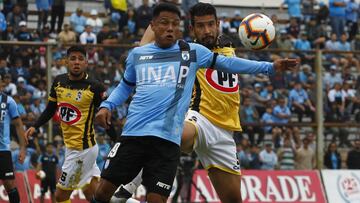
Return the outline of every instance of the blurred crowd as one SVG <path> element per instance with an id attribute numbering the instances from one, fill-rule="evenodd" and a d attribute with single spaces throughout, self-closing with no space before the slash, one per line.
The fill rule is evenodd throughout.
<path id="1" fill-rule="evenodd" d="M 313 0 L 285 0 L 279 9 L 282 13 L 287 5 L 289 19 L 279 19 L 277 15 L 270 16 L 276 28 L 277 35 L 270 48 L 293 50 L 293 52 L 256 52 L 241 51 L 236 54 L 247 59 L 270 61 L 282 57 L 298 58 L 302 64 L 294 71 L 276 74 L 269 78 L 262 75 L 239 75 L 241 102 L 240 114 L 243 132 L 236 132 L 234 137 L 238 143 L 239 159 L 244 168 L 268 169 L 272 168 L 289 169 L 297 168 L 304 169 L 314 168 L 315 139 L 312 128 L 307 132 L 301 129 L 287 124 L 295 122 L 314 122 L 317 99 L 324 99 L 325 122 L 343 122 L 360 121 L 360 99 L 359 54 L 327 52 L 323 56 L 324 76 L 323 98 L 317 98 L 316 93 L 315 54 L 307 51 L 318 48 L 328 51 L 349 51 L 360 50 L 360 37 L 358 26 L 360 8 L 358 3 L 353 0 L 344 0 L 343 3 L 329 4 Z M 29 29 L 28 10 L 27 0 L 3 0 L 3 9 L 0 13 L 0 40 L 11 41 L 56 42 L 58 46 L 53 46 L 51 51 L 52 55 L 51 74 L 52 78 L 67 72 L 65 60 L 67 44 L 71 43 L 92 44 L 126 44 L 130 47 L 115 48 L 87 46 L 89 67 L 87 73 L 105 85 L 109 94 L 122 79 L 126 57 L 129 49 L 140 40 L 151 20 L 153 3 L 148 0 L 130 0 L 124 4 L 117 4 L 110 0 L 104 0 L 105 13 L 100 13 L 95 9 L 86 13 L 79 7 L 69 17 L 69 21 L 64 21 L 67 9 L 65 0 L 36 0 L 38 20 L 36 29 Z M 3 91 L 14 98 L 18 105 L 18 109 L 24 122 L 28 126 L 34 122 L 45 108 L 47 100 L 46 59 L 47 47 L 13 46 L 1 45 L 0 50 L 0 76 L 5 85 Z M 332 142 L 325 158 L 330 160 L 328 167 L 345 160 L 337 156 L 333 148 L 337 146 L 355 150 L 354 156 L 359 159 L 359 142 L 349 142 L 350 129 L 330 127 L 325 129 L 325 135 L 331 136 Z M 219 13 L 220 31 L 233 38 L 235 46 L 241 47 L 237 32 L 239 24 L 244 16 L 238 9 L 231 13 Z M 44 151 L 47 141 L 47 130 L 44 126 L 30 142 L 28 149 L 28 158 L 25 165 L 17 165 L 17 170 L 26 170 L 36 164 L 37 156 Z M 184 21 L 182 30 L 184 39 L 191 40 L 191 34 L 187 28 L 189 21 L 188 10 L 197 0 L 167 0 L 176 3 L 180 3 Z M 110 149 L 111 143 L 103 129 L 96 127 L 100 149 L 98 161 L 100 167 Z M 56 124 L 58 120 L 55 115 L 54 142 L 54 150 L 59 158 L 58 166 L 62 165 L 64 153 L 63 143 L 60 130 Z M 117 108 L 113 121 L 119 134 L 127 112 L 128 103 Z M 16 140 L 14 135 L 13 150 L 17 148 Z M 349 169 L 352 162 L 347 159 Z M 354 135 L 359 139 L 359 134 Z"/>

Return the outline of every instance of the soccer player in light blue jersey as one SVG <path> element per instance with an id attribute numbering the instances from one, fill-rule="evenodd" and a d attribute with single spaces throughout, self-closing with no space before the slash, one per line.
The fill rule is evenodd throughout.
<path id="1" fill-rule="evenodd" d="M 143 184 L 147 190 L 147 202 L 154 203 L 166 202 L 170 193 L 180 155 L 180 143 L 185 114 L 188 109 L 196 72 L 201 67 L 214 67 L 219 70 L 230 73 L 258 73 L 271 74 L 275 71 L 294 66 L 298 63 L 294 60 L 279 60 L 273 63 L 251 61 L 234 57 L 230 58 L 212 53 L 210 50 L 201 45 L 177 40 L 177 36 L 179 32 L 180 12 L 175 6 L 168 4 L 160 4 L 154 8 L 151 27 L 155 34 L 155 43 L 133 49 L 126 60 L 126 70 L 122 81 L 111 94 L 107 100 L 102 103 L 95 120 L 106 129 L 110 124 L 111 111 L 126 100 L 135 87 L 136 92 L 130 105 L 126 121 L 120 141 L 111 150 L 105 163 L 100 182 L 92 202 L 108 202 L 119 185 L 130 182 L 143 167 Z"/>
<path id="2" fill-rule="evenodd" d="M 11 122 L 15 125 L 17 134 L 19 140 L 20 150 L 18 158 L 20 163 L 23 163 L 26 155 L 26 148 L 25 144 L 27 140 L 24 135 L 24 130 L 22 121 L 17 110 L 17 105 L 13 98 L 4 94 L 5 93 L 0 93 L 0 158 L 1 162 L 0 171 L 0 178 L 2 181 L 9 198 L 9 203 L 19 203 L 20 201 L 19 193 L 16 187 L 15 179 L 15 175 L 10 148 L 10 126 Z M 4 85 L 0 80 L 0 88 L 2 92 Z"/>

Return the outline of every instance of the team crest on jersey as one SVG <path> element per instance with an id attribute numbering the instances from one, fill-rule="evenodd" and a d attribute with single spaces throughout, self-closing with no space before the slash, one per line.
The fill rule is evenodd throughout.
<path id="1" fill-rule="evenodd" d="M 231 93 L 238 92 L 239 87 L 238 82 L 238 78 L 236 74 L 226 73 L 212 69 L 206 69 L 205 73 L 205 77 L 208 84 L 212 87 L 219 91 L 226 93 Z"/>
<path id="2" fill-rule="evenodd" d="M 59 112 L 59 116 L 62 122 L 63 122 L 69 125 L 73 125 L 74 124 L 80 120 L 82 115 L 80 110 L 75 106 L 71 104 L 67 103 L 60 103 L 58 106 Z"/>
<path id="3" fill-rule="evenodd" d="M 182 54 L 182 58 L 184 61 L 188 61 L 190 59 L 190 55 L 188 51 L 183 51 Z"/>

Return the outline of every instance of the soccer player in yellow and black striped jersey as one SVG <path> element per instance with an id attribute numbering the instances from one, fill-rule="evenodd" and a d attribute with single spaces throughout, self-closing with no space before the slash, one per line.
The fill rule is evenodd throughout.
<path id="1" fill-rule="evenodd" d="M 48 105 L 35 124 L 26 131 L 26 136 L 32 136 L 37 129 L 53 117 L 58 108 L 62 131 L 66 148 L 65 157 L 65 161 L 62 167 L 62 174 L 58 182 L 55 196 L 57 202 L 68 203 L 73 190 L 82 188 L 87 199 L 90 200 L 93 194 L 100 176 L 100 171 L 96 164 L 96 159 L 98 152 L 98 148 L 95 139 L 93 124 L 95 111 L 105 96 L 105 88 L 97 81 L 90 78 L 86 72 L 87 65 L 86 52 L 83 47 L 73 46 L 68 49 L 67 56 L 68 73 L 57 76 L 52 85 L 48 100 Z"/>

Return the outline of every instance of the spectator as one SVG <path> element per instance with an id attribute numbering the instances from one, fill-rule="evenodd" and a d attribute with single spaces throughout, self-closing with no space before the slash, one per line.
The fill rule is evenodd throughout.
<path id="1" fill-rule="evenodd" d="M 301 1 L 302 7 L 302 13 L 304 22 L 307 23 L 312 17 L 313 19 L 315 14 L 315 10 L 314 8 L 317 3 L 316 0 L 303 0 Z"/>
<path id="2" fill-rule="evenodd" d="M 28 69 L 23 66 L 23 63 L 21 58 L 16 58 L 15 61 L 14 66 L 11 68 L 10 73 L 11 71 L 12 80 L 14 81 L 18 80 L 16 79 L 21 76 L 22 77 L 27 81 L 30 79 L 30 75 Z"/>
<path id="3" fill-rule="evenodd" d="M 341 84 L 343 83 L 343 79 L 342 78 L 341 73 L 338 72 L 338 69 L 336 65 L 331 65 L 330 68 L 330 72 L 327 72 L 325 73 L 323 81 L 325 89 L 328 91 L 334 87 L 335 83 L 339 83 Z"/>
<path id="4" fill-rule="evenodd" d="M 343 64 L 343 67 L 347 68 L 351 66 L 353 66 L 357 68 L 360 68 L 359 63 L 359 61 L 354 57 L 352 53 L 341 53 L 340 56 L 340 63 Z M 351 51 L 351 45 L 349 41 L 348 43 L 348 37 L 346 33 L 345 33 L 341 35 L 340 39 L 337 43 L 336 50 L 343 51 Z"/>
<path id="5" fill-rule="evenodd" d="M 260 92 L 260 96 L 265 99 L 270 101 L 271 100 L 276 100 L 278 97 L 278 95 L 276 91 L 274 91 L 274 88 L 272 84 L 270 83 L 272 82 L 268 82 L 266 85 L 266 88 L 264 89 Z"/>
<path id="6" fill-rule="evenodd" d="M 305 25 L 305 32 L 307 33 L 307 37 L 309 41 L 311 44 L 312 48 L 319 48 L 323 49 L 325 45 L 327 34 L 326 25 L 317 23 L 315 17 L 312 17 Z"/>
<path id="7" fill-rule="evenodd" d="M 346 21 L 348 29 L 349 41 L 352 41 L 357 33 L 358 31 L 358 23 L 360 8 L 358 3 L 354 0 L 351 0 L 347 2 L 346 9 Z"/>
<path id="8" fill-rule="evenodd" d="M 52 6 L 52 4 L 51 6 L 52 0 L 36 0 L 36 5 L 38 12 L 37 30 L 39 31 L 47 24 L 47 20 L 49 13 L 50 10 Z"/>
<path id="9" fill-rule="evenodd" d="M 111 148 L 109 144 L 105 142 L 104 137 L 105 139 L 105 135 L 98 135 L 97 138 L 97 142 L 99 150 L 96 162 L 100 170 L 102 170 L 105 162 L 107 158 L 108 154 L 109 153 Z"/>
<path id="10" fill-rule="evenodd" d="M 86 24 L 86 25 L 90 25 L 93 29 L 93 33 L 98 34 L 96 33 L 100 32 L 101 28 L 103 27 L 103 23 L 102 21 L 98 16 L 98 14 L 97 10 L 93 9 L 90 12 L 90 18 L 87 19 Z"/>
<path id="11" fill-rule="evenodd" d="M 334 88 L 329 91 L 328 94 L 328 98 L 329 104 L 331 108 L 331 115 L 334 116 L 335 116 L 335 120 L 346 120 L 344 119 L 345 113 L 345 102 L 346 94 L 342 89 L 342 87 L 340 83 L 335 83 Z"/>
<path id="12" fill-rule="evenodd" d="M 136 22 L 137 28 L 139 32 L 144 33 L 148 26 L 149 26 L 150 22 L 152 19 L 152 10 L 150 6 L 149 5 L 149 0 L 142 0 L 142 5 L 136 9 Z M 182 1 L 182 5 L 185 4 L 186 1 L 184 0 Z M 185 6 L 189 6 L 188 4 Z"/>
<path id="13" fill-rule="evenodd" d="M 251 145 L 251 149 L 249 155 L 248 153 L 249 159 L 249 164 L 250 168 L 248 169 L 253 169 L 257 170 L 261 169 L 261 163 L 259 153 L 259 149 L 257 145 L 253 145 L 252 147 Z"/>
<path id="14" fill-rule="evenodd" d="M 33 95 L 32 99 L 32 103 L 30 105 L 30 111 L 35 114 L 34 115 L 37 119 L 45 109 L 46 108 L 46 104 L 45 103 L 41 101 L 41 97 L 38 95 Z"/>
<path id="15" fill-rule="evenodd" d="M 38 160 L 37 171 L 44 171 L 45 173 L 45 178 L 40 178 L 42 177 L 37 176 L 37 178 L 41 179 L 41 190 L 40 203 L 44 203 L 44 200 L 45 194 L 49 189 L 50 191 L 51 197 L 51 201 L 54 203 L 56 202 L 55 199 L 56 182 L 57 176 L 57 165 L 59 161 L 57 156 L 54 152 L 54 147 L 51 142 L 46 145 L 46 151 L 39 156 Z"/>
<path id="16" fill-rule="evenodd" d="M 5 85 L 4 92 L 4 93 L 11 96 L 17 95 L 17 86 L 13 83 L 12 82 L 12 78 L 10 74 L 5 74 L 3 80 Z"/>
<path id="17" fill-rule="evenodd" d="M 324 165 L 325 165 L 327 169 L 341 169 L 341 163 L 342 163 L 340 154 L 337 150 L 337 146 L 336 143 L 330 143 L 328 146 L 327 152 L 325 153 L 324 158 Z"/>
<path id="18" fill-rule="evenodd" d="M 292 146 L 291 141 L 289 138 L 285 138 L 284 141 L 283 147 L 280 148 L 278 152 L 279 166 L 280 169 L 283 170 L 294 170 L 295 168 L 295 150 Z"/>
<path id="19" fill-rule="evenodd" d="M 347 160 L 346 162 L 348 169 L 360 169 L 360 140 L 357 140 L 354 142 L 353 149 L 348 152 L 347 156 Z"/>
<path id="20" fill-rule="evenodd" d="M 329 0 L 329 10 L 331 29 L 332 27 L 332 32 L 336 34 L 337 37 L 341 37 L 339 36 L 344 33 L 345 24 L 346 10 L 346 5 L 345 0 Z"/>
<path id="21" fill-rule="evenodd" d="M 18 95 L 14 95 L 13 98 L 17 105 L 17 109 L 19 113 L 20 117 L 23 120 L 21 121 L 26 121 L 27 119 L 27 114 L 24 104 L 20 102 L 20 97 Z"/>
<path id="22" fill-rule="evenodd" d="M 308 88 L 308 85 L 309 81 L 314 81 L 316 76 L 315 77 L 315 73 L 311 72 L 311 67 L 309 65 L 305 64 L 301 67 L 302 69 L 299 73 L 299 77 L 300 81 L 304 87 L 304 88 Z"/>
<path id="23" fill-rule="evenodd" d="M 280 49 L 289 50 L 293 50 L 294 48 L 289 36 L 287 33 L 288 32 L 284 29 L 280 30 L 280 36 L 276 38 L 276 43 L 278 48 Z M 289 57 L 291 53 L 289 52 L 282 52 L 281 51 L 280 56 L 285 57 Z"/>
<path id="24" fill-rule="evenodd" d="M 282 98 L 282 97 L 278 99 L 278 104 L 274 107 L 273 114 L 275 119 L 275 123 L 287 124 L 288 123 L 290 118 L 291 118 L 291 113 L 289 108 L 286 104 L 286 102 L 285 98 Z"/>
<path id="25" fill-rule="evenodd" d="M 262 115 L 261 120 L 262 123 L 264 123 L 264 133 L 271 133 L 273 127 L 269 125 L 268 127 L 266 124 L 271 124 L 276 123 L 276 119 L 274 115 L 273 114 L 273 109 L 270 105 L 266 107 L 266 112 Z"/>
<path id="26" fill-rule="evenodd" d="M 291 18 L 290 19 L 290 25 L 285 29 L 287 30 L 287 34 L 289 34 L 290 38 L 294 40 L 297 39 L 300 32 L 300 26 L 297 19 L 293 17 Z"/>
<path id="27" fill-rule="evenodd" d="M 14 41 L 15 39 L 15 34 L 13 25 L 12 25 L 8 23 L 7 22 L 7 27 L 5 31 L 1 33 L 1 36 L 2 40 L 9 41 Z M 9 48 L 7 50 L 9 53 Z M 2 49 L 6 49 L 5 47 Z"/>
<path id="28" fill-rule="evenodd" d="M 242 169 L 248 169 L 250 166 L 249 158 L 248 153 L 246 150 L 246 147 L 245 150 L 241 144 L 237 144 L 236 149 L 237 147 L 237 158 L 240 163 L 241 170 Z"/>
<path id="29" fill-rule="evenodd" d="M 31 93 L 30 89 L 26 83 L 25 79 L 24 78 L 20 76 L 17 80 L 17 95 L 18 95 L 21 102 L 26 104 L 29 103 L 32 96 L 32 91 Z"/>
<path id="30" fill-rule="evenodd" d="M 304 51 L 304 52 L 300 52 L 296 54 L 301 58 L 304 63 L 307 63 L 312 62 L 315 57 L 314 54 L 305 52 L 310 50 L 311 50 L 311 45 L 308 39 L 307 38 L 307 33 L 303 32 L 300 37 L 300 38 L 295 41 L 294 48 L 297 50 Z"/>
<path id="31" fill-rule="evenodd" d="M 18 24 L 22 21 L 25 21 L 26 23 L 26 17 L 24 13 L 22 11 L 20 6 L 19 5 L 15 5 L 13 8 L 12 12 L 8 13 L 6 17 L 7 22 L 13 27 L 14 33 L 17 33 L 19 29 L 20 25 Z"/>
<path id="32" fill-rule="evenodd" d="M 97 44 L 97 40 L 96 36 L 92 31 L 92 26 L 90 25 L 86 25 L 85 30 L 80 36 L 80 43 L 83 44 Z"/>
<path id="33" fill-rule="evenodd" d="M 261 97 L 260 94 L 260 93 L 262 90 L 262 85 L 259 83 L 257 83 L 254 85 L 255 89 L 250 96 L 252 105 L 255 107 L 260 117 L 265 111 L 265 105 L 269 100 L 269 99 Z"/>
<path id="34" fill-rule="evenodd" d="M 237 30 L 238 30 L 239 27 L 242 21 L 241 13 L 240 10 L 235 10 L 234 13 L 234 17 L 231 21 L 231 27 Z"/>
<path id="35" fill-rule="evenodd" d="M 76 43 L 76 33 L 71 30 L 70 31 L 70 27 L 69 24 L 64 24 L 64 30 L 61 31 L 58 36 L 59 40 L 60 43 L 67 44 L 72 43 Z"/>
<path id="36" fill-rule="evenodd" d="M 250 98 L 244 98 L 243 106 L 242 107 L 240 113 L 241 120 L 242 122 L 251 123 L 258 123 L 260 119 L 259 120 L 259 115 L 256 109 L 251 105 L 251 101 Z M 258 127 L 254 126 L 246 125 L 243 128 L 243 132 L 247 134 L 249 138 L 251 145 L 255 145 L 255 133 L 259 134 L 258 143 L 257 141 L 258 145 L 262 139 L 264 135 L 264 133 L 262 129 Z"/>
<path id="37" fill-rule="evenodd" d="M 296 113 L 298 116 L 298 122 L 302 122 L 303 115 L 305 114 L 311 117 L 311 120 L 314 121 L 315 115 L 315 107 L 314 107 L 309 99 L 307 92 L 303 89 L 301 83 L 299 82 L 295 84 L 294 88 L 290 91 L 289 96 L 289 103 L 291 111 Z"/>
<path id="38" fill-rule="evenodd" d="M 21 21 L 19 24 L 19 31 L 15 34 L 15 38 L 19 41 L 32 41 L 32 37 L 30 33 L 27 28 L 27 23 L 25 21 Z"/>
<path id="39" fill-rule="evenodd" d="M 51 74 L 53 78 L 54 78 L 59 75 L 66 73 L 67 73 L 67 69 L 65 65 L 64 67 L 63 60 L 60 58 L 56 58 L 55 60 L 55 64 L 51 69 Z"/>
<path id="40" fill-rule="evenodd" d="M 51 28 L 50 32 L 53 33 L 55 33 L 55 29 L 56 19 L 57 21 L 57 33 L 60 33 L 62 29 L 62 26 L 65 14 L 65 8 L 66 0 L 53 0 L 51 11 Z"/>
<path id="41" fill-rule="evenodd" d="M 280 6 L 280 10 L 283 10 L 284 5 L 287 5 L 288 7 L 288 14 L 290 17 L 291 18 L 296 18 L 299 23 L 302 17 L 301 10 L 301 0 L 284 0 L 284 1 Z"/>
<path id="42" fill-rule="evenodd" d="M 329 13 L 329 9 L 327 5 L 322 1 L 319 2 L 319 7 L 318 12 L 316 16 L 317 23 L 320 24 L 326 24 L 328 19 Z"/>
<path id="43" fill-rule="evenodd" d="M 83 15 L 82 16 L 83 12 L 81 8 L 77 8 L 75 13 L 73 13 L 70 17 L 70 23 L 73 30 L 79 35 L 84 32 L 86 23 L 86 19 Z"/>
<path id="44" fill-rule="evenodd" d="M 5 74 L 9 74 L 10 72 L 10 68 L 8 66 L 6 58 L 0 58 L 0 74 L 1 78 L 4 78 Z"/>
<path id="45" fill-rule="evenodd" d="M 261 163 L 262 163 L 261 168 L 261 169 L 268 170 L 274 170 L 276 165 L 278 161 L 277 156 L 272 149 L 272 144 L 268 143 L 266 144 L 265 145 L 265 149 L 262 150 L 259 155 Z"/>
<path id="46" fill-rule="evenodd" d="M 295 168 L 298 170 L 311 170 L 315 168 L 315 154 L 313 150 L 309 147 L 309 142 L 308 138 L 304 138 L 302 147 L 297 150 L 296 153 L 296 157 Z"/>

